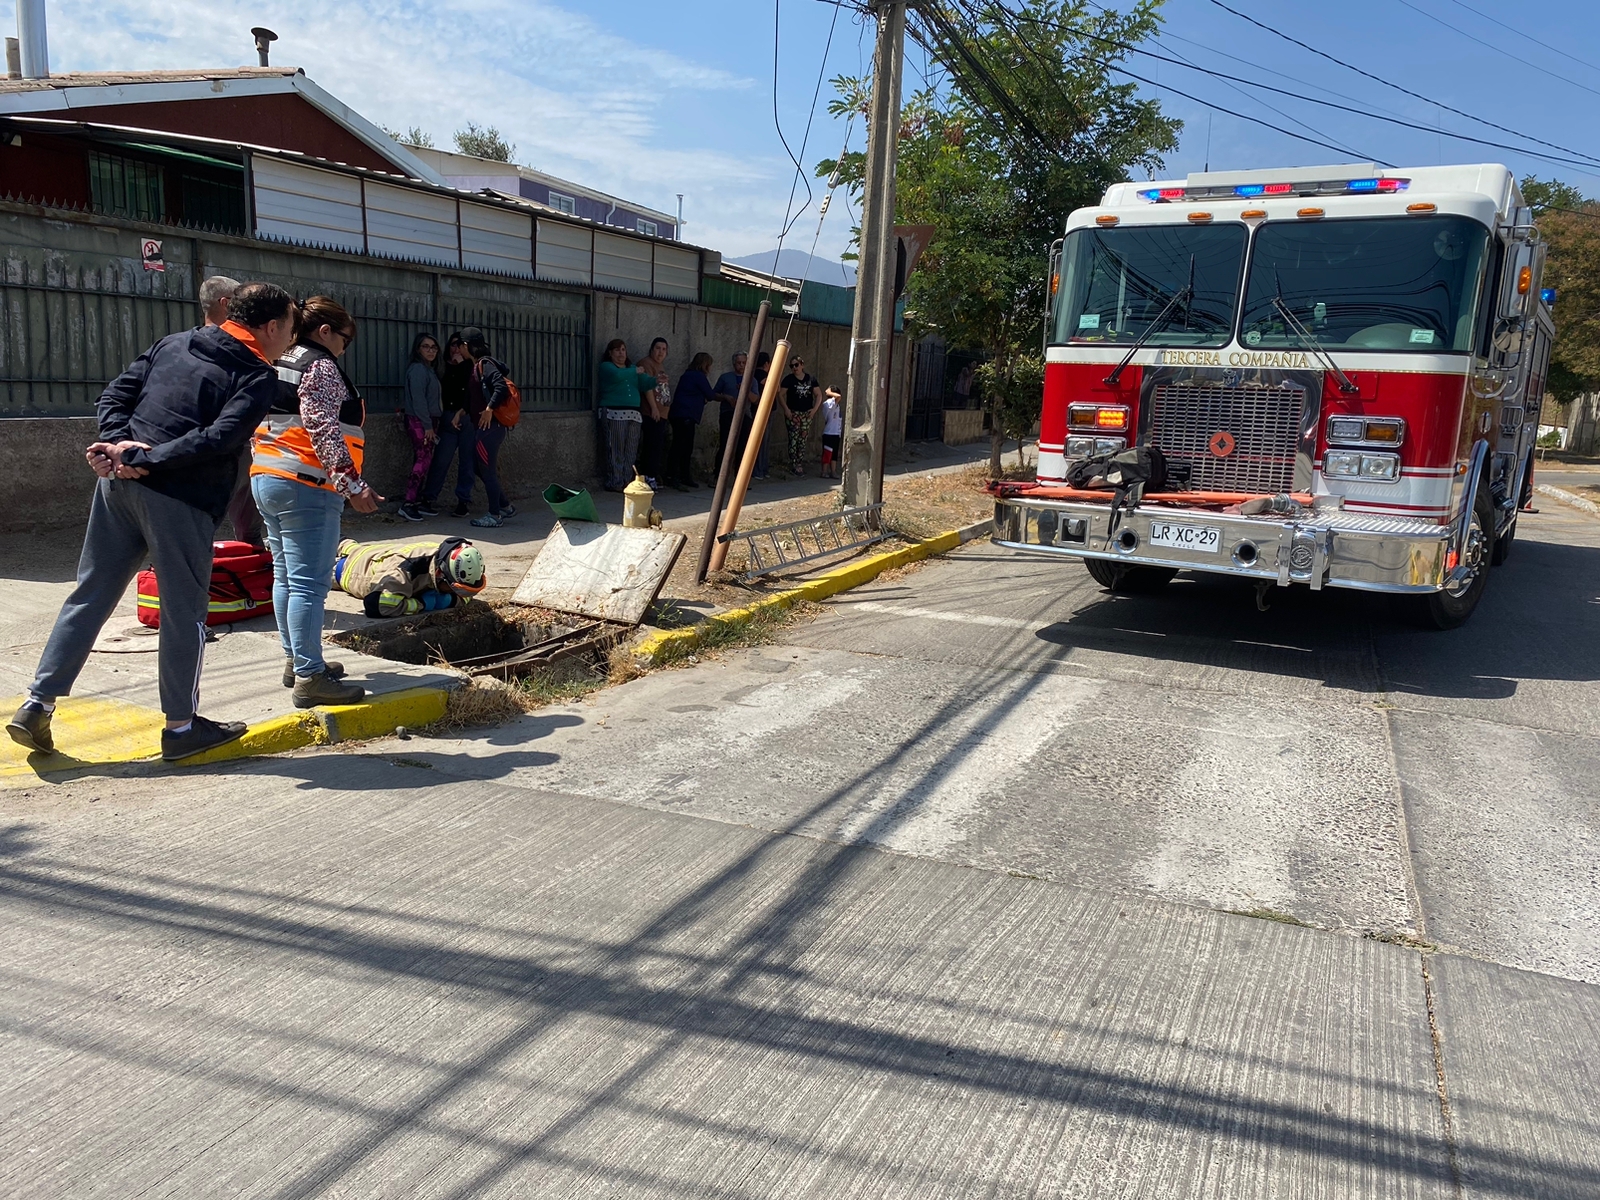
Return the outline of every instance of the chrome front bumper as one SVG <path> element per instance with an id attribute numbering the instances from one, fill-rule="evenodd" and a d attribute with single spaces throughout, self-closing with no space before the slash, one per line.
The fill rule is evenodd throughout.
<path id="1" fill-rule="evenodd" d="M 1425 593 L 1441 590 L 1446 580 L 1451 528 L 1421 519 L 1360 515 L 1339 510 L 1310 513 L 1302 517 L 1250 516 L 1152 506 L 1121 511 L 1113 529 L 1109 504 L 1012 498 L 996 500 L 994 543 L 1011 548 L 1085 559 L 1096 558 L 1125 564 L 1209 572 L 1279 584 L 1303 583 L 1315 590 L 1325 586 L 1391 593 Z M 1148 545 L 1152 521 L 1218 528 L 1221 542 L 1215 552 Z"/>

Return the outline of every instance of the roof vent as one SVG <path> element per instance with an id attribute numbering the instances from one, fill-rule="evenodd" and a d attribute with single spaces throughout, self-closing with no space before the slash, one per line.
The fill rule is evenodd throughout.
<path id="1" fill-rule="evenodd" d="M 18 79 L 22 77 L 20 49 L 20 44 L 17 38 L 7 37 L 5 41 L 7 78 L 12 79 Z"/>
<path id="2" fill-rule="evenodd" d="M 269 66 L 270 44 L 278 39 L 278 34 L 264 27 L 255 27 L 250 30 L 254 38 L 260 66 L 265 67 Z"/>

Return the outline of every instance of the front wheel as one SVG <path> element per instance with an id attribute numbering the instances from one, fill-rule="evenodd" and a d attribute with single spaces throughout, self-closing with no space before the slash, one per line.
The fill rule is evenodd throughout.
<path id="1" fill-rule="evenodd" d="M 1101 559 L 1084 559 L 1085 566 L 1096 582 L 1109 591 L 1118 594 L 1151 594 L 1161 590 L 1178 574 L 1176 569 L 1135 566 L 1127 566 Z"/>
<path id="2" fill-rule="evenodd" d="M 1472 568 L 1472 574 L 1453 587 L 1426 595 L 1401 598 L 1406 616 L 1420 628 L 1445 631 L 1458 628 L 1468 620 L 1477 606 L 1487 585 L 1490 565 L 1495 553 L 1494 507 L 1487 489 L 1480 488 L 1475 500 L 1467 534 L 1467 542 L 1462 551 L 1462 563 Z"/>

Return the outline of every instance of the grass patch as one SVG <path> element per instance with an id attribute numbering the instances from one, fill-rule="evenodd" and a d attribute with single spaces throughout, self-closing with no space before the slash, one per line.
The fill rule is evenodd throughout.
<path id="1" fill-rule="evenodd" d="M 579 700 L 606 686 L 611 680 L 584 669 L 575 671 L 569 666 L 566 670 L 537 672 L 520 680 L 510 683 L 491 677 L 476 677 L 450 693 L 444 718 L 428 727 L 431 733 L 448 733 L 463 729 L 500 724 L 549 705 Z"/>

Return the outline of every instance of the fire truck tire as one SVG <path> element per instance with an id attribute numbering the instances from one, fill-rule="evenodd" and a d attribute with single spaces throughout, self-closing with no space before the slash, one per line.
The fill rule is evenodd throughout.
<path id="1" fill-rule="evenodd" d="M 1424 629 L 1446 631 L 1460 627 L 1468 620 L 1477 606 L 1487 585 L 1490 565 L 1497 552 L 1494 536 L 1494 507 L 1487 488 L 1480 488 L 1475 501 L 1472 529 L 1488 541 L 1488 546 L 1479 552 L 1479 564 L 1477 573 L 1468 584 L 1457 592 L 1442 591 L 1426 595 L 1401 598 L 1405 612 L 1411 622 Z"/>
<path id="2" fill-rule="evenodd" d="M 1085 564 L 1090 574 L 1099 585 L 1116 594 L 1151 594 L 1161 590 L 1178 574 L 1175 569 L 1136 566 L 1128 567 L 1098 559 L 1085 559 Z"/>

